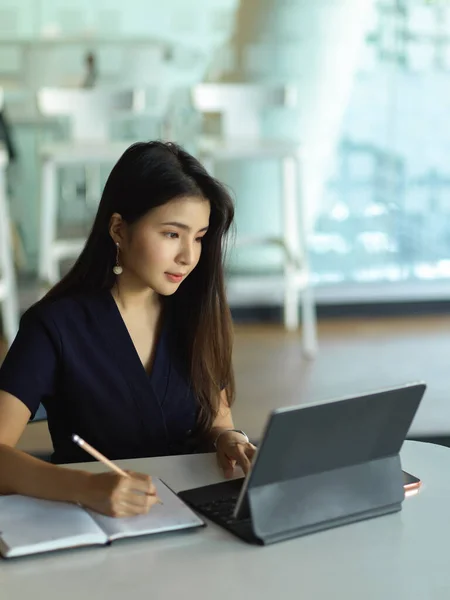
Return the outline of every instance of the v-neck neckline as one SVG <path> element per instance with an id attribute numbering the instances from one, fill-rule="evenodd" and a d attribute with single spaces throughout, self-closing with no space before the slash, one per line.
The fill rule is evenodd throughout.
<path id="1" fill-rule="evenodd" d="M 166 448 L 164 452 L 169 452 L 169 442 L 163 406 L 167 398 L 169 388 L 168 383 L 171 371 L 170 352 L 170 324 L 164 304 L 162 308 L 160 333 L 156 345 L 152 371 L 148 374 L 142 363 L 117 305 L 109 289 L 105 289 L 99 294 L 95 293 L 92 314 L 95 320 L 93 327 L 98 326 L 99 335 L 103 341 L 105 349 L 110 355 L 113 362 L 111 367 L 117 371 L 126 385 L 130 394 L 129 398 L 136 408 L 136 418 L 140 423 L 143 445 L 150 436 L 160 440 L 161 445 Z"/>
<path id="2" fill-rule="evenodd" d="M 155 335 L 153 357 L 150 370 L 148 371 L 141 359 L 119 308 L 110 290 L 106 290 L 114 311 L 117 318 L 120 323 L 119 328 L 123 335 L 122 338 L 127 340 L 127 344 L 131 347 L 131 352 L 134 356 L 133 362 L 136 362 L 144 374 L 150 381 L 153 379 L 160 353 L 160 348 L 162 343 L 162 339 L 165 332 L 164 308 L 162 305 L 158 321 L 157 329 Z"/>

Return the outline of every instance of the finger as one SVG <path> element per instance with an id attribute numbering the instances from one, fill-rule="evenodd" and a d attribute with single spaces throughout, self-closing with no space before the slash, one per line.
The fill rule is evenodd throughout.
<path id="1" fill-rule="evenodd" d="M 232 476 L 234 468 L 235 461 L 232 460 L 222 453 L 218 453 L 218 460 L 219 464 L 223 471 L 226 478 L 228 478 Z"/>
<path id="2" fill-rule="evenodd" d="M 242 469 L 245 475 L 248 473 L 251 467 L 251 463 L 249 459 L 246 454 L 246 452 L 244 448 L 240 446 L 237 446 L 236 450 L 237 450 L 236 458 L 237 462 Z"/>
<path id="3" fill-rule="evenodd" d="M 131 471 L 127 473 L 130 475 L 131 480 L 136 482 L 140 482 L 145 485 L 151 485 L 152 483 L 152 478 L 150 475 L 143 473 Z"/>
<path id="4" fill-rule="evenodd" d="M 156 502 L 161 502 L 157 494 L 151 494 L 145 493 L 131 488 L 127 490 L 124 490 L 120 496 L 118 497 L 118 501 L 124 502 L 128 504 L 132 504 L 138 506 L 152 505 Z"/>
<path id="5" fill-rule="evenodd" d="M 228 457 L 224 454 L 218 451 L 217 456 L 219 464 L 223 471 L 226 478 L 230 478 L 233 474 L 234 468 L 236 461 Z"/>
<path id="6" fill-rule="evenodd" d="M 119 507 L 115 507 L 112 512 L 112 516 L 119 518 L 127 518 L 141 515 L 146 514 L 143 509 L 139 509 L 136 507 L 129 505 L 122 505 Z"/>
<path id="7" fill-rule="evenodd" d="M 253 446 L 255 445 L 248 443 L 245 447 L 245 453 L 247 457 L 251 460 L 252 460 L 255 455 L 256 451 L 256 446 Z"/>
<path id="8" fill-rule="evenodd" d="M 129 482 L 129 488 L 141 493 L 152 495 L 156 495 L 156 488 L 152 480 L 151 476 L 140 473 L 132 473 Z"/>
<path id="9" fill-rule="evenodd" d="M 137 510 L 143 510 L 147 505 L 147 501 L 151 498 L 156 498 L 153 496 L 148 496 L 144 494 L 140 493 L 136 493 L 133 491 L 123 495 L 119 498 L 116 501 L 119 506 L 124 506 L 133 507 Z"/>
<path id="10" fill-rule="evenodd" d="M 135 494 L 133 498 L 125 498 L 117 503 L 116 510 L 119 514 L 119 516 L 131 516 L 143 514 L 147 514 L 153 506 L 162 502 L 157 495 L 141 495 L 139 503 L 135 500 L 140 497 Z"/>

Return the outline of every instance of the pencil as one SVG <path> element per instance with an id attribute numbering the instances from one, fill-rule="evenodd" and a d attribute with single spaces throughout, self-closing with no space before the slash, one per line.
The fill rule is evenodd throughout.
<path id="1" fill-rule="evenodd" d="M 97 460 L 101 462 L 114 471 L 120 475 L 126 477 L 130 477 L 128 473 L 127 473 L 111 461 L 98 451 L 76 434 L 72 434 L 72 439 L 75 443 Z"/>

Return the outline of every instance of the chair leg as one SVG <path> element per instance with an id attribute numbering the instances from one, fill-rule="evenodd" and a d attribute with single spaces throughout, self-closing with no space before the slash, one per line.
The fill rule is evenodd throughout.
<path id="1" fill-rule="evenodd" d="M 41 210 L 40 221 L 39 262 L 39 278 L 42 283 L 56 283 L 59 272 L 59 266 L 58 261 L 53 254 L 53 245 L 56 238 L 57 222 L 57 207 L 56 170 L 52 161 L 46 160 L 42 166 Z"/>
<path id="2" fill-rule="evenodd" d="M 101 167 L 98 163 L 94 165 L 86 165 L 85 168 L 86 192 L 85 201 L 88 207 L 95 210 L 97 209 L 100 201 L 102 191 L 101 176 Z"/>
<path id="3" fill-rule="evenodd" d="M 4 169 L 0 166 L 0 268 L 4 289 L 4 293 L 1 299 L 1 308 L 2 320 L 5 337 L 9 345 L 12 344 L 19 327 L 19 306 L 16 279 L 14 267 L 13 249 L 11 233 L 9 207 L 6 192 Z"/>
<path id="4" fill-rule="evenodd" d="M 314 359 L 316 356 L 318 351 L 317 332 L 316 311 L 313 293 L 311 286 L 307 284 L 302 293 L 302 348 L 305 358 L 310 359 Z"/>
<path id="5" fill-rule="evenodd" d="M 15 283 L 12 283 L 6 290 L 6 295 L 1 304 L 2 320 L 5 338 L 9 346 L 12 344 L 19 328 L 19 310 L 17 294 L 15 287 Z"/>
<path id="6" fill-rule="evenodd" d="M 284 328 L 289 331 L 294 331 L 298 330 L 299 324 L 299 289 L 296 280 L 296 269 L 294 265 L 289 263 L 289 258 L 285 258 L 286 262 L 284 270 L 284 308 L 283 312 L 284 316 Z"/>
<path id="7" fill-rule="evenodd" d="M 302 310 L 302 349 L 304 357 L 308 359 L 314 359 L 318 351 L 317 330 L 316 309 L 314 295 L 311 280 L 309 266 L 307 242 L 307 234 L 305 226 L 305 219 L 303 203 L 301 171 L 301 160 L 299 155 L 295 156 L 297 192 L 295 208 L 297 209 L 294 215 L 295 219 L 297 238 L 298 274 L 302 276 L 297 282 L 300 287 Z"/>
<path id="8" fill-rule="evenodd" d="M 298 166 L 295 157 L 288 156 L 283 159 L 282 165 L 281 200 L 283 215 L 284 263 L 284 325 L 287 330 L 294 331 L 298 329 L 299 323 L 299 292 L 297 278 L 299 249 L 297 209 L 298 197 Z"/>

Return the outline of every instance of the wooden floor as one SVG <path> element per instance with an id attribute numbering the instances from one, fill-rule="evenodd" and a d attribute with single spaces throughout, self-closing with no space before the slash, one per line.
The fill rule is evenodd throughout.
<path id="1" fill-rule="evenodd" d="M 238 394 L 234 412 L 236 425 L 245 430 L 253 437 L 259 436 L 269 411 L 274 408 L 359 393 L 411 381 L 423 380 L 428 383 L 427 393 L 411 430 L 412 435 L 450 434 L 450 317 L 440 315 L 431 317 L 343 319 L 324 319 L 319 326 L 320 351 L 316 360 L 308 361 L 302 357 L 300 334 L 286 332 L 279 326 L 236 326 L 235 361 Z M 19 446 L 28 450 L 49 448 L 49 441 L 45 423 L 29 425 Z"/>

